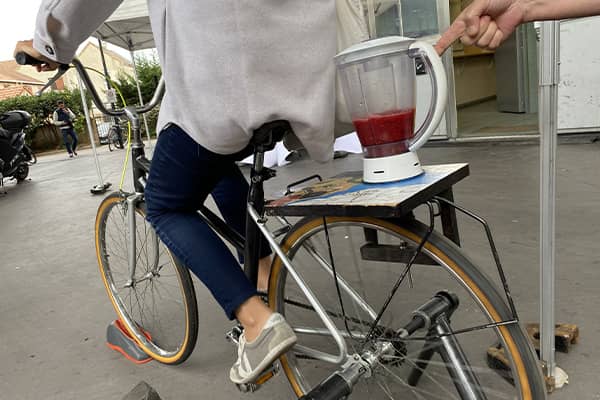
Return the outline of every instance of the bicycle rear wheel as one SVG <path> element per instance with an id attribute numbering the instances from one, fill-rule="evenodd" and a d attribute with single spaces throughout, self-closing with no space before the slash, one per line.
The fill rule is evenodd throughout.
<path id="1" fill-rule="evenodd" d="M 153 358 L 165 364 L 179 364 L 186 360 L 192 352 L 196 342 L 198 330 L 198 317 L 196 297 L 189 270 L 183 266 L 158 238 L 145 219 L 145 206 L 143 202 L 138 203 L 136 210 L 136 268 L 133 281 L 129 272 L 128 251 L 130 246 L 126 194 L 115 192 L 105 198 L 98 209 L 95 227 L 96 248 L 99 267 L 104 284 L 115 311 L 131 335 L 145 352 Z"/>
<path id="2" fill-rule="evenodd" d="M 393 345 L 393 353 L 380 358 L 372 365 L 372 376 L 362 378 L 354 388 L 353 397 L 375 399 L 458 399 L 462 397 L 456 385 L 458 366 L 444 359 L 440 340 L 425 341 L 426 336 L 433 340 L 432 331 L 419 331 L 406 339 L 395 334 L 412 319 L 412 313 L 444 288 L 458 296 L 460 304 L 450 318 L 452 332 L 510 319 L 511 314 L 504 300 L 492 283 L 463 253 L 458 247 L 437 233 L 432 233 L 419 258 L 387 308 L 371 339 L 367 337 L 370 326 L 427 230 L 426 226 L 414 219 L 397 223 L 371 218 L 329 217 L 325 233 L 323 218 L 307 218 L 296 225 L 283 241 L 282 247 L 346 339 L 350 354 L 364 354 L 385 343 Z M 546 393 L 537 358 L 519 324 L 502 326 L 449 335 L 458 341 L 478 382 L 477 386 L 487 399 L 544 399 Z M 273 264 L 269 289 L 269 301 L 272 308 L 283 314 L 296 331 L 300 346 L 280 359 L 282 367 L 296 395 L 302 396 L 339 367 L 306 350 L 316 350 L 335 355 L 337 350 L 333 340 L 297 285 L 277 257 Z M 490 347 L 501 346 L 511 368 L 498 372 Z M 331 248 L 335 268 L 340 284 L 343 312 L 333 278 L 328 242 Z"/>

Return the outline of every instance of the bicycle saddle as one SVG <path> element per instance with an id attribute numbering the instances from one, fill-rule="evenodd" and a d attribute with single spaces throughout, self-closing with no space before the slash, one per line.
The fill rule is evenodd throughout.
<path id="1" fill-rule="evenodd" d="M 253 132 L 253 136 L 250 143 L 251 143 L 257 151 L 268 151 L 273 149 L 277 142 L 281 141 L 287 134 L 293 132 L 290 123 L 286 120 L 276 120 L 274 121 L 268 122 L 262 125 Z"/>

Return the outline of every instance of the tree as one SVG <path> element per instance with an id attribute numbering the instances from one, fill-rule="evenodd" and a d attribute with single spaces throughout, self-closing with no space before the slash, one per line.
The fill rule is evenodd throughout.
<path id="1" fill-rule="evenodd" d="M 140 57 L 136 57 L 137 70 L 142 96 L 144 103 L 148 102 L 152 97 L 162 74 L 160 66 L 156 57 L 146 58 Z M 135 78 L 129 75 L 121 75 L 115 83 L 121 91 L 125 100 L 128 105 L 132 105 L 139 104 L 139 98 Z M 118 104 L 119 106 L 123 106 L 121 99 L 119 97 Z"/>
<path id="2" fill-rule="evenodd" d="M 143 100 L 145 104 L 150 101 L 158 85 L 162 72 L 158 61 L 156 57 L 147 58 L 141 57 L 135 57 L 136 61 L 138 77 Z M 121 75 L 117 81 L 115 82 L 122 94 L 128 106 L 129 105 L 135 105 L 139 104 L 139 98 L 135 78 L 128 75 Z M 152 135 L 155 135 L 155 130 L 158 117 L 158 110 L 161 106 L 158 106 L 146 114 L 149 129 Z M 117 106 L 122 107 L 122 101 L 119 97 Z"/>

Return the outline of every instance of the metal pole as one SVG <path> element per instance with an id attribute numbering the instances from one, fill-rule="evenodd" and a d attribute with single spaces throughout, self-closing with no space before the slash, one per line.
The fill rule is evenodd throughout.
<path id="1" fill-rule="evenodd" d="M 103 72 L 104 72 L 107 89 L 109 90 L 113 87 L 112 86 L 110 82 L 110 78 L 105 59 L 102 42 L 100 38 L 98 38 L 99 49 L 103 68 Z M 112 111 L 113 110 L 115 110 L 115 106 L 114 101 L 110 103 Z M 114 121 L 116 125 L 118 121 L 118 120 L 115 116 Z"/>
<path id="2" fill-rule="evenodd" d="M 144 103 L 138 78 L 137 70 L 137 66 L 135 61 L 134 52 L 131 46 L 131 41 L 130 43 L 130 55 L 132 60 L 134 75 L 135 80 L 139 98 L 140 106 L 144 106 Z M 142 115 L 143 119 L 145 128 L 147 135 L 148 142 L 147 149 L 151 151 L 152 150 L 150 132 L 148 126 L 147 120 L 145 114 Z"/>
<path id="3" fill-rule="evenodd" d="M 103 193 L 110 187 L 110 183 L 105 183 L 102 176 L 101 171 L 100 165 L 97 154 L 95 143 L 95 139 L 93 135 L 92 126 L 89 112 L 85 96 L 84 86 L 82 81 L 79 75 L 77 75 L 82 104 L 86 120 L 87 127 L 94 158 L 99 184 L 94 186 L 90 191 L 94 194 L 98 194 Z"/>
<path id="4" fill-rule="evenodd" d="M 556 365 L 555 358 L 555 311 L 554 307 L 555 295 L 555 233 L 556 163 L 558 95 L 560 47 L 560 23 L 555 21 L 542 22 L 539 59 L 540 71 L 539 106 L 539 119 L 541 144 L 540 165 L 541 171 L 540 190 L 540 316 L 541 336 L 540 340 L 541 352 L 540 356 L 545 368 L 544 372 L 548 378 L 554 378 Z"/>

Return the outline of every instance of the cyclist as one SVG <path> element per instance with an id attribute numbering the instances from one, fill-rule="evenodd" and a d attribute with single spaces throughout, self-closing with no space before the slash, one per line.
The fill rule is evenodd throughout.
<path id="1" fill-rule="evenodd" d="M 244 327 L 238 351 L 238 360 L 230 370 L 230 379 L 236 383 L 250 383 L 270 364 L 296 342 L 296 336 L 281 315 L 272 312 L 262 301 L 226 246 L 198 216 L 196 210 L 211 192 L 229 225 L 244 232 L 247 183 L 234 162 L 247 156 L 252 131 L 268 121 L 286 119 L 314 160 L 325 161 L 333 156 L 334 88 L 334 57 L 336 50 L 335 2 L 331 0 L 212 0 L 199 2 L 179 0 L 148 0 L 149 13 L 161 65 L 167 88 L 160 112 L 157 130 L 161 132 L 157 142 L 145 193 L 149 221 L 170 250 L 202 280 L 231 319 L 237 318 Z M 15 51 L 23 51 L 44 62 L 38 70 L 56 69 L 59 63 L 69 63 L 78 47 L 119 5 L 120 0 L 91 1 L 83 0 L 61 1 L 43 0 L 37 18 L 34 42 L 19 42 Z M 270 250 L 267 245 L 262 251 L 261 285 L 265 288 Z"/>
<path id="2" fill-rule="evenodd" d="M 496 48 L 506 39 L 510 36 L 517 26 L 523 23 L 541 20 L 572 18 L 600 14 L 600 0 L 571 0 L 567 1 L 553 0 L 474 0 L 456 19 L 450 27 L 442 36 L 435 47 L 441 55 L 455 40 L 459 39 L 466 45 L 474 45 L 492 50 Z"/>

